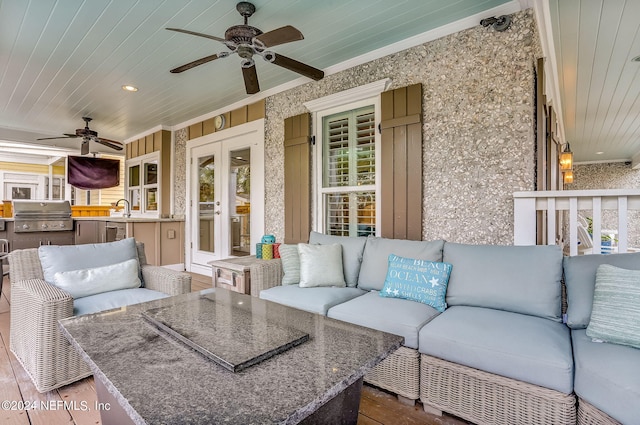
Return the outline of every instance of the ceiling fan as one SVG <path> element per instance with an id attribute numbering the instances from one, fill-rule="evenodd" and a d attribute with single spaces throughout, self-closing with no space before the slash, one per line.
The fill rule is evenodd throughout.
<path id="1" fill-rule="evenodd" d="M 85 122 L 85 128 L 75 129 L 75 134 L 64 133 L 65 136 L 57 137 L 40 138 L 36 140 L 49 140 L 67 138 L 75 138 L 82 137 L 81 151 L 81 155 L 89 154 L 89 142 L 92 141 L 116 150 L 122 150 L 123 146 L 121 142 L 116 141 L 99 137 L 97 132 L 89 128 L 89 123 L 93 119 L 88 117 L 81 117 Z"/>
<path id="2" fill-rule="evenodd" d="M 324 72 L 308 65 L 265 49 L 278 45 L 300 40 L 304 38 L 300 31 L 289 25 L 264 33 L 259 29 L 248 25 L 248 18 L 252 16 L 256 9 L 252 3 L 246 2 L 239 2 L 236 6 L 237 10 L 244 19 L 244 24 L 230 27 L 226 30 L 224 39 L 218 37 L 182 29 L 172 28 L 165 28 L 169 30 L 194 35 L 218 41 L 224 44 L 230 51 L 225 51 L 205 57 L 170 70 L 171 73 L 179 73 L 219 58 L 223 58 L 236 53 L 242 58 L 241 66 L 247 94 L 253 94 L 260 91 L 253 55 L 259 55 L 266 61 L 290 70 L 317 81 L 324 77 Z"/>

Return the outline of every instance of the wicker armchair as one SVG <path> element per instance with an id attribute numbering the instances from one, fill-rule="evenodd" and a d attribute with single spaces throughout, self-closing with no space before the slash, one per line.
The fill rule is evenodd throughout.
<path id="1" fill-rule="evenodd" d="M 9 258 L 11 287 L 10 324 L 10 349 L 27 372 L 39 392 L 45 392 L 69 384 L 92 374 L 89 368 L 58 329 L 58 320 L 73 316 L 73 298 L 67 293 L 43 280 L 43 273 L 37 249 L 25 249 L 11 252 Z M 146 288 L 172 295 L 176 295 L 191 292 L 191 276 L 186 273 L 146 264 L 143 244 L 137 243 L 138 255 Z"/>

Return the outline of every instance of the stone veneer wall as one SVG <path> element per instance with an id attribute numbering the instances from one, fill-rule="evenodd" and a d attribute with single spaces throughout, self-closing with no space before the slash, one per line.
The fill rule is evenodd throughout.
<path id="1" fill-rule="evenodd" d="M 605 163 L 576 165 L 574 168 L 574 183 L 565 185 L 566 190 L 622 189 L 636 189 L 640 188 L 640 169 L 635 170 L 631 168 L 631 163 L 618 162 L 614 163 Z M 628 214 L 628 243 L 630 247 L 640 248 L 640 211 L 635 211 L 631 210 Z M 603 215 L 603 222 L 602 227 L 606 229 L 617 229 L 618 225 L 617 221 L 618 219 L 617 212 L 604 210 Z M 581 214 L 586 217 L 591 216 L 591 211 L 580 211 Z"/>
<path id="2" fill-rule="evenodd" d="M 423 84 L 423 240 L 442 238 L 452 242 L 507 244 L 513 243 L 513 191 L 534 190 L 534 174 L 535 138 L 534 134 L 535 88 L 534 68 L 540 49 L 533 13 L 529 10 L 514 14 L 512 28 L 502 33 L 479 26 L 331 75 L 318 82 L 313 82 L 267 98 L 265 138 L 266 204 L 265 232 L 284 240 L 283 208 L 284 204 L 283 175 L 284 118 L 307 112 L 302 103 L 385 78 L 392 78 L 392 89 L 418 83 Z"/>
<path id="3" fill-rule="evenodd" d="M 175 131 L 174 136 L 174 180 L 173 184 L 174 208 L 174 216 L 184 218 L 186 213 L 186 180 L 187 176 L 186 171 L 186 146 L 188 139 L 188 127 Z"/>

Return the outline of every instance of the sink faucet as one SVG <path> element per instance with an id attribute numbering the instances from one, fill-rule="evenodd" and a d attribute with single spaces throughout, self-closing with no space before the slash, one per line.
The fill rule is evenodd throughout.
<path id="1" fill-rule="evenodd" d="M 124 201 L 125 205 L 125 210 L 123 216 L 124 217 L 128 218 L 131 216 L 130 209 L 130 205 L 128 200 L 123 198 L 117 201 L 115 205 L 116 207 L 119 205 L 120 201 Z"/>

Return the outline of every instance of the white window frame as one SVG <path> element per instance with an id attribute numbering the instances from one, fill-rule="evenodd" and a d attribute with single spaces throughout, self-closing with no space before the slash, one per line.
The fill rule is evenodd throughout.
<path id="1" fill-rule="evenodd" d="M 316 232 L 325 233 L 324 205 L 323 196 L 328 190 L 322 190 L 323 180 L 323 123 L 324 117 L 373 105 L 376 126 L 375 137 L 375 161 L 376 165 L 375 178 L 375 189 L 376 205 L 375 209 L 376 221 L 375 235 L 380 236 L 380 219 L 381 203 L 380 199 L 381 179 L 380 159 L 381 155 L 381 135 L 377 128 L 381 120 L 381 105 L 380 94 L 389 87 L 391 80 L 387 78 L 362 86 L 304 103 L 305 107 L 312 113 L 313 131 L 316 142 L 313 151 L 313 188 L 314 212 L 312 227 Z M 343 191 L 343 188 L 335 188 L 336 191 Z"/>
<path id="2" fill-rule="evenodd" d="M 140 190 L 140 210 L 135 212 L 130 204 L 130 212 L 132 216 L 149 217 L 160 217 L 161 194 L 160 185 L 162 177 L 162 171 L 160 155 L 158 151 L 143 155 L 130 159 L 125 162 L 125 199 L 130 200 L 132 191 L 136 189 Z M 144 180 L 145 174 L 145 169 L 144 165 L 150 163 L 157 163 L 157 179 L 156 183 L 150 184 L 145 184 Z M 157 210 L 146 210 L 147 201 L 146 196 L 146 190 L 156 188 L 156 196 Z M 139 185 L 135 186 L 130 186 L 130 167 L 139 166 Z"/>

